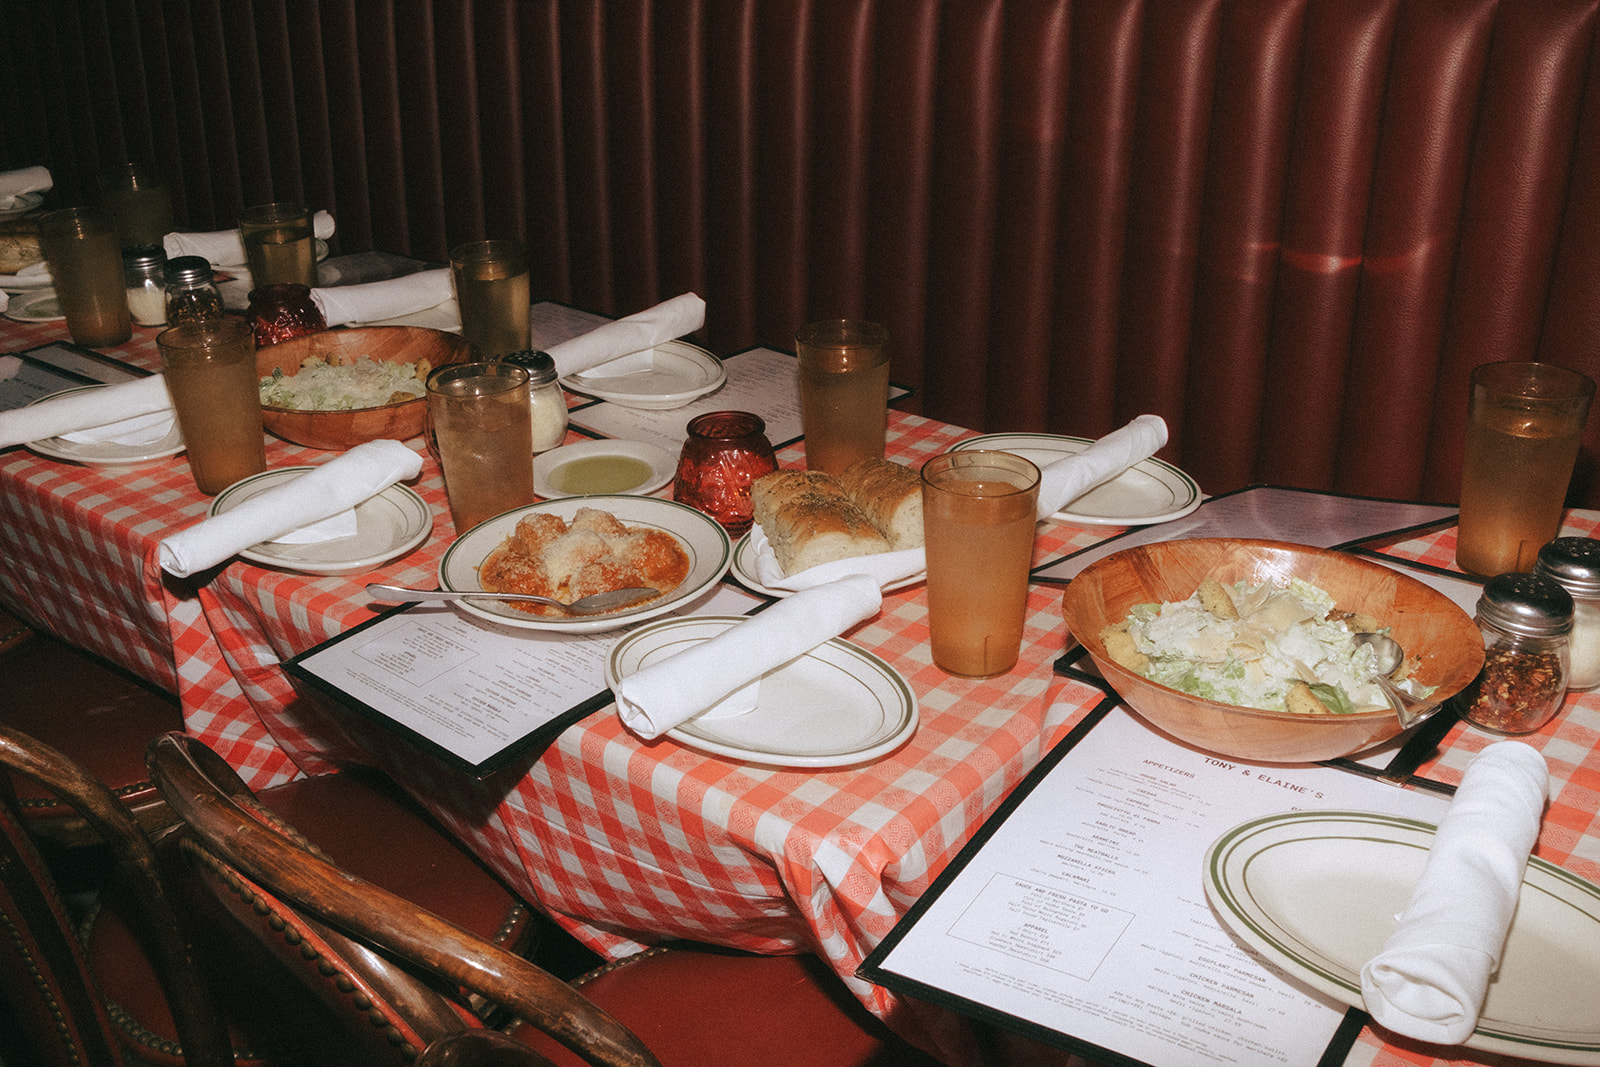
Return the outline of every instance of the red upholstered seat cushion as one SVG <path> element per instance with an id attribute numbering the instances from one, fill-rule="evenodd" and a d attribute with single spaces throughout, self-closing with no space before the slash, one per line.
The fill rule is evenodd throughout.
<path id="1" fill-rule="evenodd" d="M 52 638 L 36 634 L 0 652 L 0 695 L 0 722 L 53 747 L 82 764 L 134 810 L 160 801 L 142 760 L 145 747 L 155 736 L 184 727 L 178 700 L 128 676 Z M 28 779 L 14 775 L 21 807 L 29 819 L 71 816 L 68 806 Z"/>
<path id="2" fill-rule="evenodd" d="M 816 956 L 752 956 L 688 949 L 665 949 L 624 960 L 577 984 L 582 993 L 630 1028 L 666 1067 L 937 1067 L 938 1061 L 898 1040 L 856 1000 L 840 980 Z M 521 1026 L 515 1036 L 562 1067 L 581 1067 L 581 1060 L 531 1027 Z"/>

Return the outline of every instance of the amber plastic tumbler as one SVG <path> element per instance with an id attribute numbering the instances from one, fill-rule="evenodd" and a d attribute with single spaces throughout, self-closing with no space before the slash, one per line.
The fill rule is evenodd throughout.
<path id="1" fill-rule="evenodd" d="M 253 288 L 281 284 L 299 284 L 315 288 L 318 283 L 312 210 L 305 205 L 292 202 L 276 202 L 246 208 L 239 216 L 240 237 L 246 253 Z"/>
<path id="2" fill-rule="evenodd" d="M 1034 543 L 1040 471 L 1032 462 L 1010 453 L 981 450 L 947 452 L 928 461 L 922 469 L 930 638 L 934 664 L 952 675 L 976 678 L 989 677 L 1009 671 L 1017 663 L 1026 615 L 1027 587 Z"/>
<path id="3" fill-rule="evenodd" d="M 1540 549 L 1559 535 L 1565 499 L 1596 384 L 1586 375 L 1555 365 L 1531 362 L 1503 362 L 1480 365 L 1473 372 L 1464 452 L 1456 560 L 1463 570 L 1485 577 L 1532 570 Z"/>
<path id="4" fill-rule="evenodd" d="M 170 187 L 158 169 L 148 164 L 129 162 L 102 174 L 100 181 L 101 205 L 114 222 L 123 249 L 161 247 L 167 234 L 175 229 Z"/>
<path id="5" fill-rule="evenodd" d="M 493 360 L 528 349 L 530 344 L 530 285 L 529 262 L 526 247 L 518 241 L 502 239 L 474 242 L 454 247 L 449 254 L 462 324 L 462 336 L 472 345 L 478 360 Z"/>
<path id="6" fill-rule="evenodd" d="M 229 317 L 169 328 L 157 336 L 162 366 L 196 485 L 203 493 L 214 495 L 238 480 L 266 469 L 265 440 L 256 369 L 254 335 L 248 323 Z"/>
<path id="7" fill-rule="evenodd" d="M 885 451 L 890 367 L 888 329 L 879 323 L 860 320 L 838 319 L 810 323 L 796 333 L 802 422 L 807 469 L 837 475 L 859 460 L 883 457 Z"/>
<path id="8" fill-rule="evenodd" d="M 453 521 L 458 534 L 499 513 L 535 502 L 529 372 L 521 366 L 505 363 L 477 362 L 442 366 L 430 374 L 426 386 L 430 425 L 436 443 Z"/>
<path id="9" fill-rule="evenodd" d="M 40 247 L 47 261 L 62 312 L 73 342 L 93 348 L 128 342 L 133 332 L 118 234 L 110 218 L 99 208 L 77 207 L 48 212 L 39 219 Z"/>

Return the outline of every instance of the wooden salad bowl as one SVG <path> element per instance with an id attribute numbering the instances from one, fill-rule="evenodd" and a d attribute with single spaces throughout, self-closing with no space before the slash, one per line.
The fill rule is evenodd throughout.
<path id="1" fill-rule="evenodd" d="M 1430 699 L 1443 701 L 1472 683 L 1483 665 L 1484 651 L 1478 626 L 1455 602 L 1426 584 L 1377 562 L 1339 552 L 1281 542 L 1235 539 L 1189 539 L 1133 547 L 1096 561 L 1074 578 L 1064 594 L 1063 613 L 1070 634 L 1085 647 L 1100 672 L 1132 710 L 1172 737 L 1206 751 L 1258 762 L 1308 762 L 1342 757 L 1384 742 L 1400 732 L 1401 726 L 1393 711 L 1313 715 L 1250 709 L 1196 697 L 1151 681 L 1112 660 L 1100 635 L 1103 629 L 1125 619 L 1133 605 L 1185 600 L 1209 576 L 1227 585 L 1236 581 L 1283 586 L 1298 577 L 1330 593 L 1339 609 L 1365 613 L 1381 621 L 1402 646 L 1415 678 L 1436 688 Z"/>
<path id="2" fill-rule="evenodd" d="M 267 377 L 280 367 L 286 376 L 296 375 L 306 359 L 313 356 L 342 365 L 351 365 L 364 355 L 376 361 L 411 363 L 426 358 L 432 367 L 469 360 L 471 347 L 457 335 L 425 327 L 393 326 L 325 330 L 257 349 L 257 375 Z M 427 426 L 426 399 L 420 398 L 371 407 L 335 410 L 304 410 L 262 405 L 264 427 L 275 435 L 300 445 L 341 452 L 367 441 L 382 439 L 406 440 L 423 434 Z"/>

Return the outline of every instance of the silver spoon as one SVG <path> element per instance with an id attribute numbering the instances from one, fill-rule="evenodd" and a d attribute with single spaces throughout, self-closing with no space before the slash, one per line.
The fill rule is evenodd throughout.
<path id="1" fill-rule="evenodd" d="M 366 586 L 367 593 L 375 599 L 390 603 L 400 603 L 461 600 L 492 600 L 537 603 L 559 608 L 570 615 L 593 615 L 617 610 L 660 595 L 660 590 L 650 587 L 633 587 L 596 593 L 568 603 L 552 598 L 529 594 L 462 591 L 423 590 L 373 583 Z"/>
<path id="2" fill-rule="evenodd" d="M 1369 632 L 1354 634 L 1354 641 L 1371 646 L 1376 656 L 1377 673 L 1373 679 L 1387 695 L 1403 728 L 1408 728 L 1431 716 L 1440 707 L 1438 702 L 1417 701 L 1394 685 L 1388 676 L 1400 667 L 1404 659 L 1403 650 L 1399 643 L 1387 635 Z"/>

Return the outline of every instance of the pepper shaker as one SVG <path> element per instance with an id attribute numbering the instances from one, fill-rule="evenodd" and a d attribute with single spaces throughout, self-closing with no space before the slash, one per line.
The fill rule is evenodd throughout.
<path id="1" fill-rule="evenodd" d="M 204 256 L 184 256 L 171 259 L 167 264 L 166 319 L 171 326 L 194 324 L 211 319 L 221 319 L 224 315 L 223 299 L 215 281 L 211 264 Z"/>
<path id="2" fill-rule="evenodd" d="M 1485 643 L 1485 664 L 1477 679 L 1462 693 L 1462 717 L 1475 726 L 1500 734 L 1527 734 L 1538 730 L 1558 713 L 1567 690 L 1570 665 L 1569 635 L 1573 626 L 1574 605 L 1571 595 L 1552 578 L 1532 573 L 1521 572 L 1498 575 L 1487 583 L 1477 605 L 1476 618 Z"/>

